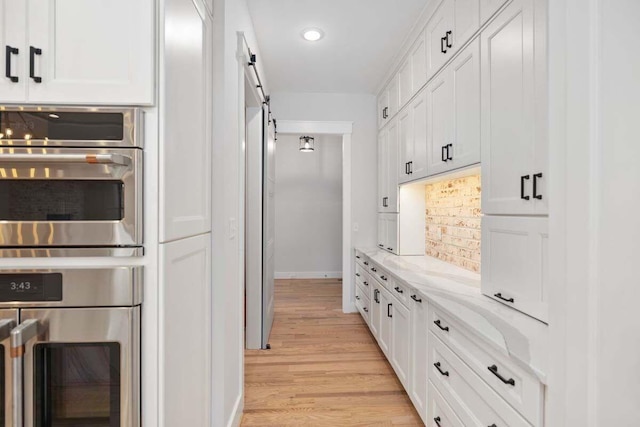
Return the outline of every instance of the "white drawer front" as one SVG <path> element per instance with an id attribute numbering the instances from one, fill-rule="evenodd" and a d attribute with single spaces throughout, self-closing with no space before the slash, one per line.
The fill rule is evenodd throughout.
<path id="1" fill-rule="evenodd" d="M 368 269 L 358 264 L 356 264 L 355 269 L 355 273 L 356 279 L 362 280 L 366 280 L 368 276 Z"/>
<path id="2" fill-rule="evenodd" d="M 428 409 L 428 416 L 427 425 L 431 426 L 432 425 L 438 427 L 464 427 L 464 425 L 447 402 L 445 400 L 439 392 L 429 380 L 428 385 L 428 394 L 429 398 Z"/>
<path id="3" fill-rule="evenodd" d="M 503 399 L 443 343 L 432 333 L 429 340 L 429 378 L 440 392 L 466 426 L 485 427 L 489 426 L 504 427 L 532 427 L 529 423 L 523 418 Z"/>
<path id="4" fill-rule="evenodd" d="M 390 291 L 404 306 L 407 306 L 409 301 L 409 296 L 411 292 L 410 288 L 407 287 L 394 280 L 390 285 L 391 288 Z"/>
<path id="5" fill-rule="evenodd" d="M 475 338 L 471 332 L 461 326 L 458 322 L 431 306 L 429 327 L 433 334 L 437 336 L 479 376 L 522 415 L 535 426 L 541 426 L 543 422 L 543 386 L 536 377 L 519 367 L 511 360 L 483 344 Z M 503 377 L 504 381 L 497 376 Z M 440 322 L 438 326 L 435 322 Z"/>
<path id="6" fill-rule="evenodd" d="M 367 323 L 369 323 L 370 319 L 370 310 L 371 312 L 370 300 L 368 294 L 364 292 L 360 286 L 356 286 L 356 306 Z"/>

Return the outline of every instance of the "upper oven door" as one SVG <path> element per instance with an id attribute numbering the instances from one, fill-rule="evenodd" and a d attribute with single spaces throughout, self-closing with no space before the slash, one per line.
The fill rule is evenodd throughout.
<path id="1" fill-rule="evenodd" d="M 97 246 L 142 246 L 141 208 L 142 149 L 106 149 L 84 148 L 5 147 L 0 147 L 0 246 L 8 247 Z"/>

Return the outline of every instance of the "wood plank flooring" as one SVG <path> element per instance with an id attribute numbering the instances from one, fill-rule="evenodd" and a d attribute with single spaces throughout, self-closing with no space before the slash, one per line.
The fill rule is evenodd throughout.
<path id="1" fill-rule="evenodd" d="M 245 351 L 245 408 L 241 426 L 424 426 L 364 321 L 359 314 L 343 314 L 341 308 L 341 282 L 334 280 L 278 280 L 276 284 L 276 304 L 274 325 L 270 339 L 271 351 Z"/>

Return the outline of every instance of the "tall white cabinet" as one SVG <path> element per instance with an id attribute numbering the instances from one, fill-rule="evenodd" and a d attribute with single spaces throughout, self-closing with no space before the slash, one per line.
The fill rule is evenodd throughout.
<path id="1" fill-rule="evenodd" d="M 3 50 L 0 61 L 3 71 L 7 71 L 7 58 L 9 58 L 11 79 L 5 75 L 1 79 L 0 102 L 13 103 L 28 103 L 110 105 L 148 105 L 154 102 L 155 70 L 155 2 L 151 0 L 116 0 L 105 2 L 70 0 L 36 0 L 22 1 L 0 0 L 0 46 Z"/>

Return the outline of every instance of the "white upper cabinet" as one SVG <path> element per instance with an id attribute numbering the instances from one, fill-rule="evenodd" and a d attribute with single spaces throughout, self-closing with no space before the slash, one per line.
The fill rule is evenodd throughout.
<path id="1" fill-rule="evenodd" d="M 389 110 L 388 93 L 386 89 L 378 96 L 378 120 L 379 128 L 382 128 L 387 122 L 387 115 Z"/>
<path id="2" fill-rule="evenodd" d="M 480 0 L 480 9 L 481 23 L 487 22 L 508 0 Z"/>
<path id="3" fill-rule="evenodd" d="M 426 62 L 426 34 L 424 31 L 418 38 L 411 49 L 411 56 L 410 56 L 412 72 L 412 96 L 421 89 L 427 83 Z"/>
<path id="4" fill-rule="evenodd" d="M 154 21 L 155 13 L 153 0 L 116 0 L 104 1 L 68 0 L 29 0 L 27 14 L 27 45 L 19 54 L 29 62 L 20 77 L 28 81 L 28 89 L 25 101 L 37 103 L 78 104 L 153 104 L 154 95 Z M 24 21 L 20 15 L 12 18 Z"/>
<path id="5" fill-rule="evenodd" d="M 198 7 L 190 0 L 169 0 L 167 4 L 168 16 L 166 25 L 164 66 L 166 71 L 164 94 L 165 106 L 161 151 L 162 173 L 160 177 L 161 194 L 161 242 L 170 241 L 211 231 L 211 173 L 212 107 L 210 97 L 205 95 L 211 90 L 212 51 L 211 46 L 211 20 L 202 8 Z M 189 44 L 185 44 L 184 33 L 190 33 Z"/>
<path id="6" fill-rule="evenodd" d="M 482 179 L 482 198 L 483 214 L 543 215 L 548 213 L 546 187 L 547 171 L 546 94 L 546 29 L 544 25 L 544 2 L 535 0 L 513 0 L 481 33 L 482 86 L 481 109 Z"/>
<path id="7" fill-rule="evenodd" d="M 426 31 L 427 55 L 426 66 L 427 78 L 432 77 L 476 32 L 480 26 L 480 17 L 479 0 L 443 0 L 436 10 L 427 24 Z"/>
<path id="8" fill-rule="evenodd" d="M 403 183 L 426 177 L 427 171 L 427 105 L 426 92 L 424 89 L 400 114 L 398 123 L 399 129 L 400 165 L 399 174 L 399 182 Z"/>
<path id="9" fill-rule="evenodd" d="M 407 57 L 400 68 L 398 75 L 399 100 L 399 104 L 402 108 L 411 98 L 413 94 L 413 79 L 412 70 L 411 57 Z"/>
<path id="10" fill-rule="evenodd" d="M 20 102 L 26 100 L 26 90 L 28 77 L 27 64 L 28 53 L 26 37 L 26 15 L 27 1 L 0 0 L 0 49 L 0 69 L 3 73 L 0 79 L 0 102 Z"/>
<path id="11" fill-rule="evenodd" d="M 476 39 L 454 58 L 447 68 L 433 79 L 427 87 L 427 136 L 428 174 L 433 175 L 475 164 L 480 163 L 480 57 L 479 40 Z"/>
<path id="12" fill-rule="evenodd" d="M 379 128 L 384 127 L 398 111 L 399 99 L 399 87 L 398 76 L 394 76 L 382 92 L 378 98 L 378 120 Z"/>
<path id="13" fill-rule="evenodd" d="M 377 202 L 378 208 L 378 212 L 386 212 L 386 203 L 388 184 L 387 186 L 388 172 L 387 164 L 388 162 L 388 131 L 384 129 L 379 133 L 378 142 L 378 198 Z"/>
<path id="14" fill-rule="evenodd" d="M 398 138 L 397 123 L 394 119 L 390 125 L 382 130 L 379 135 L 378 146 L 378 212 L 383 213 L 391 213 L 398 212 L 398 174 L 397 170 L 398 164 Z"/>

